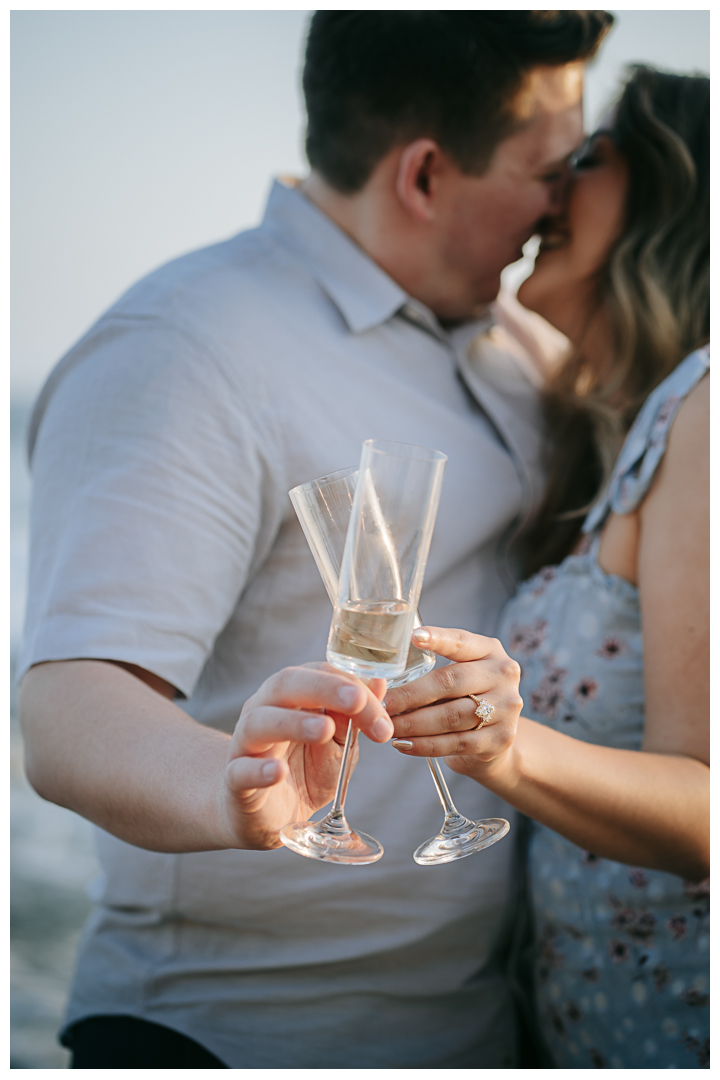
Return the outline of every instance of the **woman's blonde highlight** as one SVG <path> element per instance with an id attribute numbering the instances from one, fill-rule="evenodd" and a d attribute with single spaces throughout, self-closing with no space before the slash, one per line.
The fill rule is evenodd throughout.
<path id="1" fill-rule="evenodd" d="M 611 136 L 629 166 L 629 188 L 625 227 L 597 280 L 595 304 L 588 318 L 603 307 L 610 323 L 612 348 L 604 360 L 592 362 L 580 350 L 572 350 L 544 392 L 543 403 L 549 438 L 548 483 L 544 500 L 524 543 L 527 573 L 562 560 L 576 545 L 583 519 L 609 477 L 625 435 L 646 397 L 688 353 L 709 340 L 709 80 L 702 77 L 674 76 L 638 66 L 633 69 L 615 111 Z"/>

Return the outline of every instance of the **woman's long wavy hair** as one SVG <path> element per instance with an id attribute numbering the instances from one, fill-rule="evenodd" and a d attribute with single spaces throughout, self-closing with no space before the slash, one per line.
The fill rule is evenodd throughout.
<path id="1" fill-rule="evenodd" d="M 544 411 L 549 434 L 548 481 L 545 497 L 523 544 L 527 573 L 560 561 L 575 547 L 585 514 L 608 478 L 625 434 L 649 394 L 692 350 L 709 341 L 709 78 L 668 74 L 643 66 L 634 66 L 616 108 L 608 133 L 628 165 L 629 179 L 624 229 L 599 275 L 594 314 L 603 306 L 610 318 L 612 353 L 595 365 L 579 351 L 572 352 L 544 393 Z"/>

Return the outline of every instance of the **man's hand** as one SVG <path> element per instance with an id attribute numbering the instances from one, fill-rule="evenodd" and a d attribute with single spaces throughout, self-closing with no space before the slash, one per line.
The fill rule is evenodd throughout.
<path id="1" fill-rule="evenodd" d="M 231 742 L 220 810 L 228 832 L 228 846 L 267 849 L 281 846 L 278 831 L 290 821 L 305 820 L 333 799 L 349 719 L 374 742 L 387 742 L 394 729 L 380 702 L 385 688 L 385 680 L 372 680 L 368 686 L 324 663 L 285 669 L 268 679 L 244 706 Z M 356 749 L 352 766 L 357 761 Z"/>
<path id="2" fill-rule="evenodd" d="M 162 852 L 208 851 L 229 848 L 274 848 L 279 846 L 278 831 L 288 822 L 309 816 L 332 799 L 349 717 L 372 741 L 385 742 L 392 736 L 392 725 L 380 703 L 385 686 L 381 679 L 368 686 L 323 664 L 287 669 L 271 677 L 245 705 L 233 736 L 196 722 L 169 699 L 172 688 L 142 670 L 100 660 L 46 662 L 29 670 L 21 683 L 20 706 L 28 778 L 40 796 L 76 812 L 118 838 L 136 846 Z"/>

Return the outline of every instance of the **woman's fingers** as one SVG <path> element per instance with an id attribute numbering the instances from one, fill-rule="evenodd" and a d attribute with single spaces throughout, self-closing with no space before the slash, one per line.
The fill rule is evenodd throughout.
<path id="1" fill-rule="evenodd" d="M 468 697 L 457 698 L 457 699 L 430 706 L 411 712 L 393 716 L 395 739 L 401 739 L 409 737 L 418 737 L 456 732 L 466 732 L 476 729 L 481 722 L 476 714 L 477 704 Z M 498 709 L 498 700 L 487 694 L 483 699 Z M 483 727 L 491 726 L 492 720 Z"/>
<path id="2" fill-rule="evenodd" d="M 393 740 L 393 746 L 399 751 L 407 756 L 444 758 L 451 757 L 473 757 L 482 760 L 490 760 L 506 749 L 512 743 L 514 736 L 514 729 L 509 730 L 503 725 L 487 726 L 480 729 L 454 734 L 448 734 Z"/>
<path id="3" fill-rule="evenodd" d="M 498 652 L 502 647 L 498 640 L 458 629 L 424 626 L 413 631 L 413 643 L 419 648 L 429 650 L 455 662 L 461 662 L 483 659 Z"/>
<path id="4" fill-rule="evenodd" d="M 471 757 L 487 760 L 498 755 L 512 743 L 522 707 L 519 691 L 520 667 L 505 652 L 499 641 L 459 630 L 428 627 L 414 634 L 415 642 L 455 661 L 433 671 L 417 681 L 391 691 L 386 695 L 386 705 L 394 720 L 395 734 L 393 745 L 401 752 L 412 756 Z M 482 723 L 477 713 L 478 703 L 471 695 L 491 705 L 494 711 L 488 722 Z"/>
<path id="5" fill-rule="evenodd" d="M 470 694 L 483 695 L 499 690 L 506 686 L 517 686 L 519 679 L 519 665 L 503 653 L 483 660 L 451 664 L 437 668 L 416 681 L 388 691 L 385 702 L 389 715 L 395 717 L 399 714 L 410 712 L 437 702 L 466 697 Z"/>
<path id="6" fill-rule="evenodd" d="M 493 706 L 494 713 L 485 724 L 476 715 L 477 704 L 469 699 L 461 699 L 432 706 L 394 718 L 396 736 L 392 743 L 393 747 L 406 755 L 424 757 L 478 756 L 482 759 L 490 759 L 507 748 L 513 741 L 522 707 L 522 700 L 517 693 L 510 692 L 502 698 L 495 695 L 485 695 L 482 700 Z"/>
<path id="7" fill-rule="evenodd" d="M 404 686 L 389 690 L 386 696 L 386 707 L 391 716 L 409 712 L 437 702 L 464 697 L 471 693 L 481 695 L 508 686 L 517 685 L 520 675 L 519 665 L 507 655 L 499 641 L 457 629 L 424 627 L 414 633 L 413 639 L 420 647 L 432 649 L 440 655 L 453 659 L 454 663 L 436 669 L 421 678 Z"/>

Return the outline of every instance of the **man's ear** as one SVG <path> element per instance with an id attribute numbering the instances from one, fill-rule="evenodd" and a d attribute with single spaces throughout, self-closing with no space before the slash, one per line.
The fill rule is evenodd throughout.
<path id="1" fill-rule="evenodd" d="M 407 145 L 401 153 L 398 164 L 396 180 L 396 193 L 402 205 L 414 219 L 420 222 L 431 222 L 435 217 L 435 207 L 438 181 L 442 168 L 444 157 L 436 141 L 422 137 Z"/>

